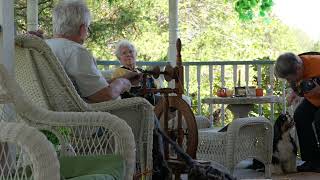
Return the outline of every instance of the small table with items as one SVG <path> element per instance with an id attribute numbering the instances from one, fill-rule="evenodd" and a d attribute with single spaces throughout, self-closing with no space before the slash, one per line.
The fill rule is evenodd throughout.
<path id="1" fill-rule="evenodd" d="M 237 118 L 248 117 L 248 113 L 252 110 L 253 110 L 254 104 L 258 104 L 275 103 L 279 103 L 281 99 L 277 96 L 270 95 L 272 96 L 259 96 L 261 97 L 256 96 L 248 97 L 250 96 L 244 97 L 217 97 L 203 98 L 202 102 L 210 105 L 211 104 L 228 104 L 227 108 L 231 111 L 234 116 L 235 120 Z"/>

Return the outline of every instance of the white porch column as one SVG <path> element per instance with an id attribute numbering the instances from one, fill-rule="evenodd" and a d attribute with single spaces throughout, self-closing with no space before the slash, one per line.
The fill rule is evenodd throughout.
<path id="1" fill-rule="evenodd" d="M 30 31 L 34 31 L 38 30 L 38 0 L 27 0 L 27 30 Z"/>
<path id="2" fill-rule="evenodd" d="M 14 20 L 13 15 L 14 17 L 13 1 L 11 0 L 1 0 L 0 3 L 0 24 L 1 28 L 0 33 L 0 63 L 5 65 L 9 72 L 13 75 L 14 65 Z"/>
<path id="3" fill-rule="evenodd" d="M 176 41 L 178 37 L 178 0 L 169 0 L 169 45 L 168 56 L 168 60 L 174 67 L 176 64 Z"/>
<path id="4" fill-rule="evenodd" d="M 13 0 L 0 0 L 0 64 L 4 64 L 7 69 L 12 76 L 14 75 L 14 19 L 14 15 Z M 8 158 L 7 165 L 12 166 L 14 165 L 16 157 L 16 150 L 14 146 L 6 144 L 7 143 L 0 143 L 0 152 L 4 151 L 8 154 L 10 158 Z M 2 108 L 7 108 L 7 113 L 12 113 L 14 116 L 14 111 L 12 106 L 11 104 L 7 104 Z M 7 117 L 0 120 L 4 121 L 2 120 L 9 121 L 13 121 L 12 117 Z M 4 167 L 4 160 L 0 158 L 0 166 Z M 9 173 L 5 168 L 4 170 L 4 174 Z"/>

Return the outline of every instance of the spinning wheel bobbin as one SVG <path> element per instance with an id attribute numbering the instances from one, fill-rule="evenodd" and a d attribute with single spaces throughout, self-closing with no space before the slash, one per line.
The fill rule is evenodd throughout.
<path id="1" fill-rule="evenodd" d="M 165 80 L 168 82 L 172 80 L 173 79 L 175 79 L 174 75 L 175 71 L 173 67 L 172 66 L 168 64 L 168 65 L 165 66 L 165 69 L 163 73 L 164 75 Z"/>

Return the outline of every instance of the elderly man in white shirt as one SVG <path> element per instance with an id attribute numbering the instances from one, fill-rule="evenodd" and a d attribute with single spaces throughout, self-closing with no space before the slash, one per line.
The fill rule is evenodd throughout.
<path id="1" fill-rule="evenodd" d="M 75 86 L 80 96 L 89 102 L 93 103 L 106 101 L 118 98 L 123 92 L 128 91 L 131 87 L 131 82 L 125 78 L 119 78 L 109 83 L 105 79 L 97 68 L 95 59 L 89 51 L 82 45 L 87 37 L 89 29 L 91 15 L 89 9 L 83 1 L 60 1 L 53 10 L 53 32 L 54 36 L 53 39 L 45 40 L 50 47 L 55 55 L 61 63 L 69 77 Z M 126 76 L 132 78 L 133 74 Z"/>

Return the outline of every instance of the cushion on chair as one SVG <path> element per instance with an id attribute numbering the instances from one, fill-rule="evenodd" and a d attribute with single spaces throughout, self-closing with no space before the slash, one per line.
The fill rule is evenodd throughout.
<path id="1" fill-rule="evenodd" d="M 96 174 L 92 175 L 89 175 L 81 176 L 73 178 L 69 178 L 66 180 L 116 180 L 115 178 L 109 175 L 103 174 Z"/>
<path id="2" fill-rule="evenodd" d="M 86 179 L 93 180 L 120 179 L 124 179 L 124 171 L 125 165 L 124 161 L 121 156 L 115 155 L 100 155 L 98 156 L 63 156 L 59 158 L 60 164 L 60 168 L 61 176 L 66 179 L 79 180 Z"/>

